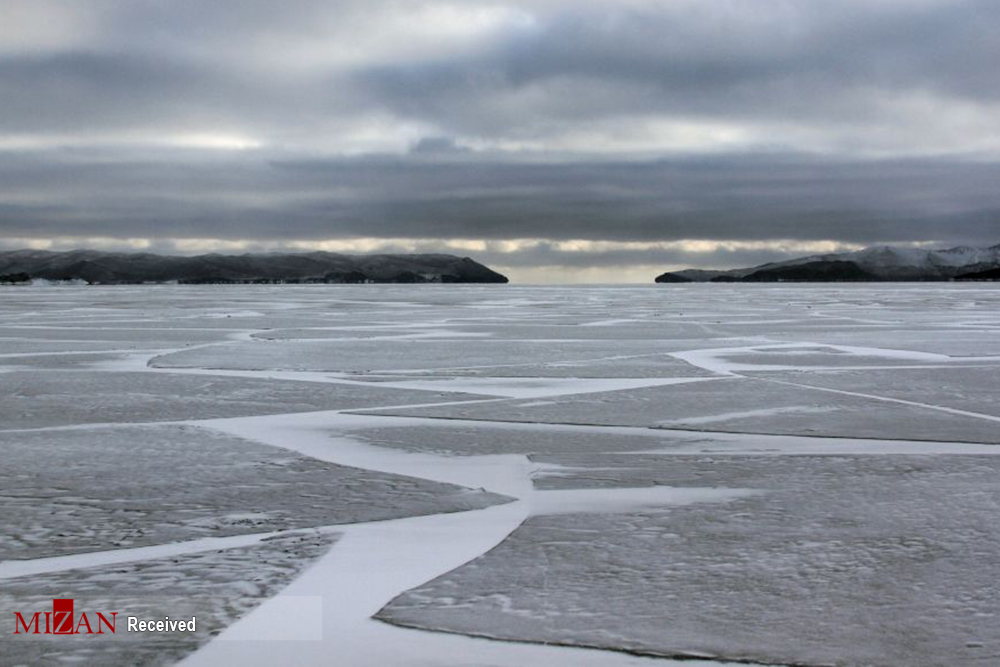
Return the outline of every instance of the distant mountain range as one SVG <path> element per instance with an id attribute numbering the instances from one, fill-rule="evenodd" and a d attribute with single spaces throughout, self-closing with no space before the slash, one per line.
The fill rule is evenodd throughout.
<path id="1" fill-rule="evenodd" d="M 847 282 L 894 281 L 997 280 L 1000 276 L 1000 244 L 987 248 L 976 248 L 964 246 L 941 250 L 930 250 L 884 246 L 874 247 L 852 252 L 815 255 L 748 268 L 718 271 L 693 269 L 664 273 L 656 278 L 656 283 L 701 282 Z"/>
<path id="2" fill-rule="evenodd" d="M 210 254 L 189 257 L 160 255 L 149 253 L 114 253 L 85 250 L 58 252 L 26 250 L 0 252 L 0 283 L 16 283 L 39 279 L 54 281 L 82 281 L 92 284 L 126 284 L 175 282 L 187 284 L 252 283 L 507 283 L 506 277 L 471 259 L 444 254 L 382 255 L 347 255 L 323 252 L 228 255 Z"/>

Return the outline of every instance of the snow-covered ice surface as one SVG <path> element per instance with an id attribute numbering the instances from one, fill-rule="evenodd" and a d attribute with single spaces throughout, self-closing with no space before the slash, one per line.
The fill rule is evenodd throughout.
<path id="1" fill-rule="evenodd" d="M 1000 422 L 997 417 L 952 409 L 945 405 L 915 404 L 839 391 L 835 393 L 801 384 L 782 384 L 765 378 L 755 379 L 739 377 L 680 385 L 560 397 L 546 402 L 513 400 L 395 409 L 391 414 L 469 420 L 507 421 L 643 427 L 772 434 L 803 434 L 832 437 L 916 439 L 1000 443 Z"/>
<path id="2" fill-rule="evenodd" d="M 4 375 L 5 390 L 0 396 L 0 414 L 5 415 L 4 428 L 35 428 L 90 423 L 133 423 L 205 419 L 226 416 L 273 414 L 362 407 L 374 404 L 423 404 L 446 400 L 438 393 L 400 391 L 380 384 L 356 385 L 308 384 L 301 382 L 286 382 L 272 378 L 169 374 L 155 375 L 144 372 L 105 372 L 97 374 L 85 372 L 52 370 L 48 372 L 26 371 L 11 371 Z M 448 396 L 448 400 L 474 397 Z"/>
<path id="3" fill-rule="evenodd" d="M 6 288 L 0 296 L 0 620 L 59 596 L 139 615 L 199 613 L 197 635 L 27 642 L 0 626 L 0 664 L 167 664 L 183 658 L 190 665 L 670 665 L 676 658 L 800 665 L 988 665 L 1000 662 L 1000 486 L 1000 382 L 1000 292 L 985 284 L 775 286 L 702 284 L 629 288 L 474 286 L 286 286 Z"/>
<path id="4" fill-rule="evenodd" d="M 0 611 L 6 619 L 16 611 L 51 609 L 53 598 L 73 597 L 77 611 L 89 611 L 90 622 L 96 623 L 95 610 L 118 611 L 115 635 L 72 637 L 18 635 L 4 636 L 0 646 L 0 663 L 7 665 L 171 665 L 212 639 L 235 620 L 278 592 L 328 549 L 338 536 L 313 532 L 309 534 L 288 534 L 261 540 L 255 544 L 163 557 L 151 557 L 112 566 L 100 565 L 16 578 L 0 584 Z M 141 637 L 130 636 L 120 630 L 129 615 L 155 621 L 167 617 L 186 620 L 197 618 L 195 634 L 161 632 Z"/>
<path id="5" fill-rule="evenodd" d="M 5 458 L 0 474 L 0 560 L 15 561 L 240 534 L 256 533 L 483 508 L 507 500 L 502 496 L 424 480 L 335 465 L 274 447 L 226 436 L 214 431 L 190 426 L 158 425 L 8 432 L 0 432 L 0 448 Z M 164 471 L 183 470 L 183 484 Z M 0 562 L 0 578 L 4 573 L 4 563 Z"/>
<path id="6" fill-rule="evenodd" d="M 574 454 L 537 457 L 537 461 L 560 466 L 556 475 L 536 479 L 536 486 L 584 494 L 590 489 L 688 487 L 734 488 L 747 486 L 768 490 L 719 505 L 705 503 L 615 514 L 581 505 L 578 513 L 531 517 L 506 540 L 479 560 L 402 595 L 381 612 L 379 617 L 408 626 L 577 645 L 616 646 L 653 654 L 701 654 L 768 662 L 868 665 L 996 664 L 997 606 L 1000 590 L 995 563 L 1000 537 L 993 527 L 1000 505 L 995 483 L 1000 473 L 1000 458 L 953 456 L 703 456 Z"/>

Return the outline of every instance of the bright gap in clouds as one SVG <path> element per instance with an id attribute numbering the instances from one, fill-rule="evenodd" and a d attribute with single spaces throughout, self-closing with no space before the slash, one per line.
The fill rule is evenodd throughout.
<path id="1" fill-rule="evenodd" d="M 383 252 L 489 252 L 499 254 L 513 254 L 543 246 L 562 253 L 589 253 L 619 251 L 648 251 L 653 250 L 676 251 L 688 254 L 713 254 L 722 250 L 729 251 L 750 250 L 781 253 L 817 254 L 858 250 L 865 246 L 828 240 L 811 242 L 788 240 L 766 241 L 726 241 L 693 239 L 665 242 L 633 242 L 590 240 L 551 240 L 542 238 L 486 240 L 478 239 L 358 238 L 305 241 L 273 241 L 208 238 L 173 238 L 169 239 L 65 236 L 48 238 L 16 237 L 1 239 L 8 248 L 16 245 L 39 250 L 61 250 L 82 245 L 97 250 L 113 251 L 124 248 L 157 248 L 172 254 L 193 254 L 257 249 L 272 251 L 305 252 L 318 251 L 349 254 L 365 254 Z"/>
<path id="2" fill-rule="evenodd" d="M 725 254 L 755 253 L 781 258 L 855 250 L 863 246 L 832 241 L 805 242 L 790 240 L 768 241 L 725 241 L 692 239 L 669 242 L 631 242 L 591 240 L 511 239 L 484 240 L 480 239 L 366 238 L 331 239 L 311 241 L 268 241 L 243 239 L 193 238 L 155 239 L 151 238 L 78 237 L 69 236 L 49 238 L 15 237 L 0 240 L 0 250 L 20 248 L 55 251 L 83 248 L 115 252 L 149 252 L 185 255 L 216 253 L 235 254 L 262 252 L 287 252 L 298 253 L 319 251 L 348 254 L 407 253 L 444 253 L 471 256 L 508 276 L 514 283 L 541 284 L 651 283 L 653 278 L 664 271 L 701 266 L 705 258 Z M 617 264 L 605 264 L 599 258 L 609 253 L 626 260 Z M 719 264 L 717 268 L 741 266 L 737 263 Z"/>
<path id="3" fill-rule="evenodd" d="M 154 134 L 150 133 L 132 133 L 111 135 L 79 136 L 68 134 L 16 134 L 0 135 L 0 151 L 56 151 L 64 149 L 113 149 L 117 148 L 138 149 L 144 148 L 165 149 L 186 149 L 200 151 L 225 151 L 258 149 L 264 146 L 262 142 L 249 136 L 232 133 L 208 132 L 194 132 Z"/>

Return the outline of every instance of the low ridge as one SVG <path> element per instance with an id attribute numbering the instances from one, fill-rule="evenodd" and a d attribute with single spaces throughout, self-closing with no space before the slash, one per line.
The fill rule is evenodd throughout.
<path id="1" fill-rule="evenodd" d="M 81 281 L 91 284 L 179 283 L 187 284 L 266 283 L 508 283 L 506 277 L 469 258 L 443 254 L 401 254 L 349 255 L 324 252 L 227 255 L 209 254 L 189 257 L 160 255 L 149 253 L 115 253 L 86 250 L 58 252 L 30 250 L 0 252 L 0 275 L 9 280 L 0 282 L 23 283 L 39 279 L 51 281 Z"/>
<path id="2" fill-rule="evenodd" d="M 1000 244 L 987 248 L 976 248 L 964 246 L 940 250 L 879 246 L 851 252 L 816 255 L 742 269 L 722 270 L 691 269 L 664 273 L 656 278 L 656 283 L 685 282 L 780 282 L 789 281 L 814 282 L 924 281 L 969 280 L 994 280 L 1000 270 Z"/>

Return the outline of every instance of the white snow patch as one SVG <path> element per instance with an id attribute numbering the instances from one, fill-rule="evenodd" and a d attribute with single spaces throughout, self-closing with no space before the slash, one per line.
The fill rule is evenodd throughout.
<path id="1" fill-rule="evenodd" d="M 729 421 L 736 419 L 772 416 L 782 414 L 790 414 L 837 412 L 837 408 L 833 407 L 799 406 L 780 407 L 718 414 L 663 421 L 657 423 L 658 426 L 682 426 L 699 425 Z"/>

